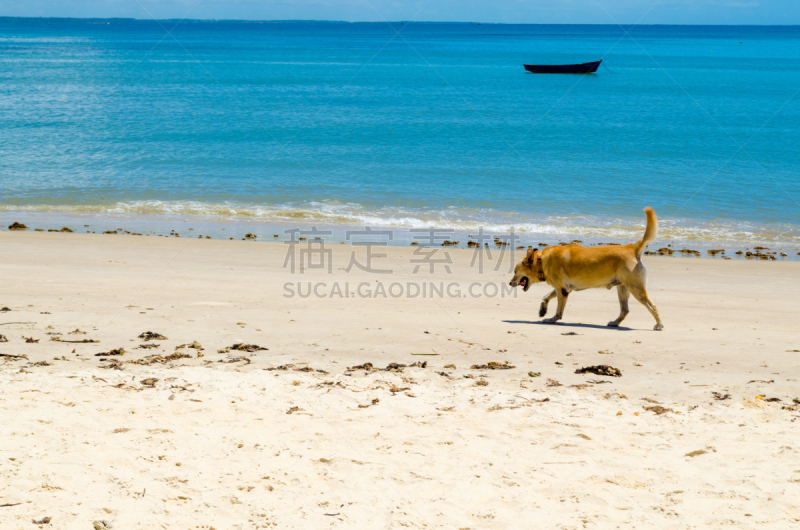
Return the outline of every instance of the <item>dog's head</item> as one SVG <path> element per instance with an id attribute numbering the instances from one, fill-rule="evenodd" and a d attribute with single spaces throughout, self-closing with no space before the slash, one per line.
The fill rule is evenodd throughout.
<path id="1" fill-rule="evenodd" d="M 529 248 L 526 257 L 515 266 L 514 275 L 510 282 L 510 286 L 514 287 L 518 286 L 522 286 L 524 291 L 527 291 L 532 283 L 539 283 L 536 267 L 536 255 L 538 249 Z"/>

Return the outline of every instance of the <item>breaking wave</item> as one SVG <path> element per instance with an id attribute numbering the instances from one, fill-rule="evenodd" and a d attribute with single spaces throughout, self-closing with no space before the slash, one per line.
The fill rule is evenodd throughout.
<path id="1" fill-rule="evenodd" d="M 548 216 L 536 218 L 524 213 L 482 209 L 445 208 L 440 210 L 419 210 L 395 207 L 370 209 L 362 205 L 352 204 L 311 202 L 307 204 L 257 205 L 187 201 L 147 201 L 120 202 L 109 205 L 0 205 L 0 212 L 43 212 L 100 217 L 136 217 L 279 224 L 284 225 L 295 223 L 304 224 L 363 226 L 405 229 L 436 227 L 453 229 L 458 232 L 478 231 L 481 227 L 488 234 L 508 233 L 513 229 L 516 233 L 553 238 L 580 238 L 596 240 L 637 240 L 644 230 L 644 215 L 638 218 L 587 216 Z M 742 245 L 764 243 L 794 246 L 800 245 L 800 227 L 792 225 L 764 225 L 726 220 L 716 221 L 704 221 L 687 219 L 671 219 L 663 214 L 660 220 L 659 241 L 695 242 L 701 244 L 724 243 Z"/>

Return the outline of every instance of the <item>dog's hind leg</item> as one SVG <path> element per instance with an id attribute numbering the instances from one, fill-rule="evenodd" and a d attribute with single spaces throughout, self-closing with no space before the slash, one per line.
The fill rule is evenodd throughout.
<path id="1" fill-rule="evenodd" d="M 617 285 L 618 296 L 620 305 L 620 314 L 617 319 L 608 323 L 608 326 L 613 327 L 618 327 L 621 322 L 625 319 L 629 312 L 628 302 L 630 294 L 629 290 L 623 285 Z"/>
<path id="2" fill-rule="evenodd" d="M 569 293 L 566 289 L 562 288 L 560 289 L 555 289 L 554 291 L 557 297 L 557 307 L 556 314 L 552 317 L 544 320 L 544 322 L 553 323 L 557 321 L 562 319 L 565 307 Z"/>
<path id="3" fill-rule="evenodd" d="M 653 330 L 659 331 L 663 329 L 663 325 L 656 307 L 652 303 L 647 295 L 646 290 L 642 288 L 642 289 L 633 288 L 629 287 L 629 289 L 635 298 L 646 307 L 655 319 L 656 323 Z"/>
<path id="4" fill-rule="evenodd" d="M 556 290 L 553 290 L 543 298 L 541 304 L 539 314 L 540 317 L 544 317 L 546 315 L 549 301 L 557 295 Z"/>

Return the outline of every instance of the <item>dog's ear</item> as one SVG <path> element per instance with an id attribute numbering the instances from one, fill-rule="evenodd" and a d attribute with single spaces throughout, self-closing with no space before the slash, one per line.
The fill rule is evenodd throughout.
<path id="1" fill-rule="evenodd" d="M 526 257 L 524 260 L 527 265 L 532 266 L 533 263 L 536 250 L 529 246 Z"/>

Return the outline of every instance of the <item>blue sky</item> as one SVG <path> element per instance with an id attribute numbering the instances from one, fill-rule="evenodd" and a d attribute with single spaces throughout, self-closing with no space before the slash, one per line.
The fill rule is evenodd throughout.
<path id="1" fill-rule="evenodd" d="M 628 24 L 638 22 L 646 24 L 800 24 L 800 0 L 0 0 L 0 16 L 75 17 L 109 17 L 278 20 L 299 19 L 363 21 L 406 20 L 431 21 L 468 21 L 514 23 L 617 23 Z"/>

